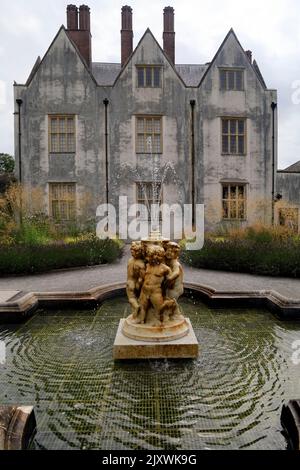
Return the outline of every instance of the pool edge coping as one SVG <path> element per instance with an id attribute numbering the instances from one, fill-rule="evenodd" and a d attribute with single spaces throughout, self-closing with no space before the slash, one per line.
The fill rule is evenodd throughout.
<path id="1" fill-rule="evenodd" d="M 20 292 L 7 301 L 0 304 L 0 323 L 12 320 L 21 320 L 25 317 L 30 316 L 38 307 L 45 308 L 55 308 L 73 306 L 88 308 L 92 307 L 110 298 L 126 294 L 126 282 L 118 282 L 99 286 L 83 291 L 24 292 Z M 207 285 L 188 282 L 184 283 L 185 292 L 199 297 L 206 302 L 212 307 L 217 308 L 240 307 L 264 307 L 284 318 L 300 319 L 300 299 L 294 299 L 286 297 L 274 290 L 263 290 L 235 291 L 219 290 Z"/>

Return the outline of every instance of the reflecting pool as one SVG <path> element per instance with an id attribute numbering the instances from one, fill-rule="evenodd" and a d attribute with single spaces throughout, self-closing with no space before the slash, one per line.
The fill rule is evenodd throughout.
<path id="1" fill-rule="evenodd" d="M 128 314 L 127 300 L 123 297 L 104 302 L 97 310 L 78 311 L 62 310 L 39 311 L 22 325 L 0 325 L 0 340 L 6 344 L 6 358 L 0 362 L 0 404 L 34 404 L 38 428 L 32 447 L 38 449 L 285 449 L 287 445 L 281 429 L 280 420 L 281 406 L 286 399 L 300 397 L 300 365 L 292 364 L 292 343 L 300 338 L 300 323 L 280 321 L 266 310 L 212 310 L 194 299 L 183 298 L 180 303 L 185 313 L 191 320 L 200 345 L 200 354 L 197 360 L 161 360 L 112 362 L 112 349 L 119 319 Z"/>

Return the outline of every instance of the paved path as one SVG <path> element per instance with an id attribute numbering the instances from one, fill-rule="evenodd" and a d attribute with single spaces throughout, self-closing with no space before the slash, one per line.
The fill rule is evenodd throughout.
<path id="1" fill-rule="evenodd" d="M 111 264 L 98 266 L 57 271 L 49 273 L 24 276 L 20 276 L 0 278 L 0 299 L 2 291 L 44 292 L 65 291 L 83 291 L 94 287 L 112 283 L 125 281 L 126 277 L 126 266 L 129 255 L 128 246 L 125 253 L 121 259 Z M 280 294 L 291 299 L 300 299 L 300 279 L 281 278 L 275 277 L 259 276 L 247 274 L 233 273 L 202 269 L 197 269 L 186 266 L 184 268 L 184 280 L 190 282 L 211 287 L 219 291 L 226 291 L 231 292 L 255 290 L 275 290 Z M 2 296 L 7 298 L 8 294 L 2 292 Z"/>

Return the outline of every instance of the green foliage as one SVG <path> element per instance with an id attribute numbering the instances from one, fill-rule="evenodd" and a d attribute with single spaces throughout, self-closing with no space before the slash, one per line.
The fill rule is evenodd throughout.
<path id="1" fill-rule="evenodd" d="M 121 255 L 122 249 L 120 242 L 111 239 L 101 240 L 94 235 L 89 235 L 70 243 L 59 242 L 44 244 L 22 244 L 7 246 L 0 246 L 0 275 L 33 273 L 48 271 L 54 269 L 94 265 L 112 262 Z M 35 234 L 27 237 L 35 238 Z"/>
<path id="2" fill-rule="evenodd" d="M 184 251 L 181 256 L 182 260 L 188 264 L 197 268 L 201 268 L 250 273 L 263 275 L 274 276 L 300 277 L 300 243 L 299 239 L 291 237 L 282 239 L 278 238 L 270 238 L 266 232 L 258 234 L 251 232 L 248 238 L 216 240 L 210 239 L 206 240 L 203 249 L 199 251 Z"/>
<path id="3" fill-rule="evenodd" d="M 15 165 L 15 161 L 13 157 L 11 155 L 3 153 L 0 153 L 0 173 L 13 173 Z"/>

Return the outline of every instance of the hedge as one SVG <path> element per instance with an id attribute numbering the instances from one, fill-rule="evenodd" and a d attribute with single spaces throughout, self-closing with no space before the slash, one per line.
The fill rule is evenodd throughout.
<path id="1" fill-rule="evenodd" d="M 222 241 L 208 240 L 206 241 L 202 250 L 194 251 L 183 251 L 181 257 L 182 261 L 196 268 L 201 268 L 248 273 L 271 276 L 300 277 L 300 241 L 295 239 L 281 240 L 261 241 L 248 239 L 234 240 L 227 239 Z"/>
<path id="2" fill-rule="evenodd" d="M 109 239 L 103 240 L 93 237 L 92 239 L 68 243 L 53 243 L 46 245 L 25 245 L 25 244 L 6 246 L 0 246 L 0 275 L 17 274 L 38 273 L 56 269 L 95 265 L 99 264 L 110 263 L 120 256 L 122 251 L 122 245 L 118 241 Z"/>

